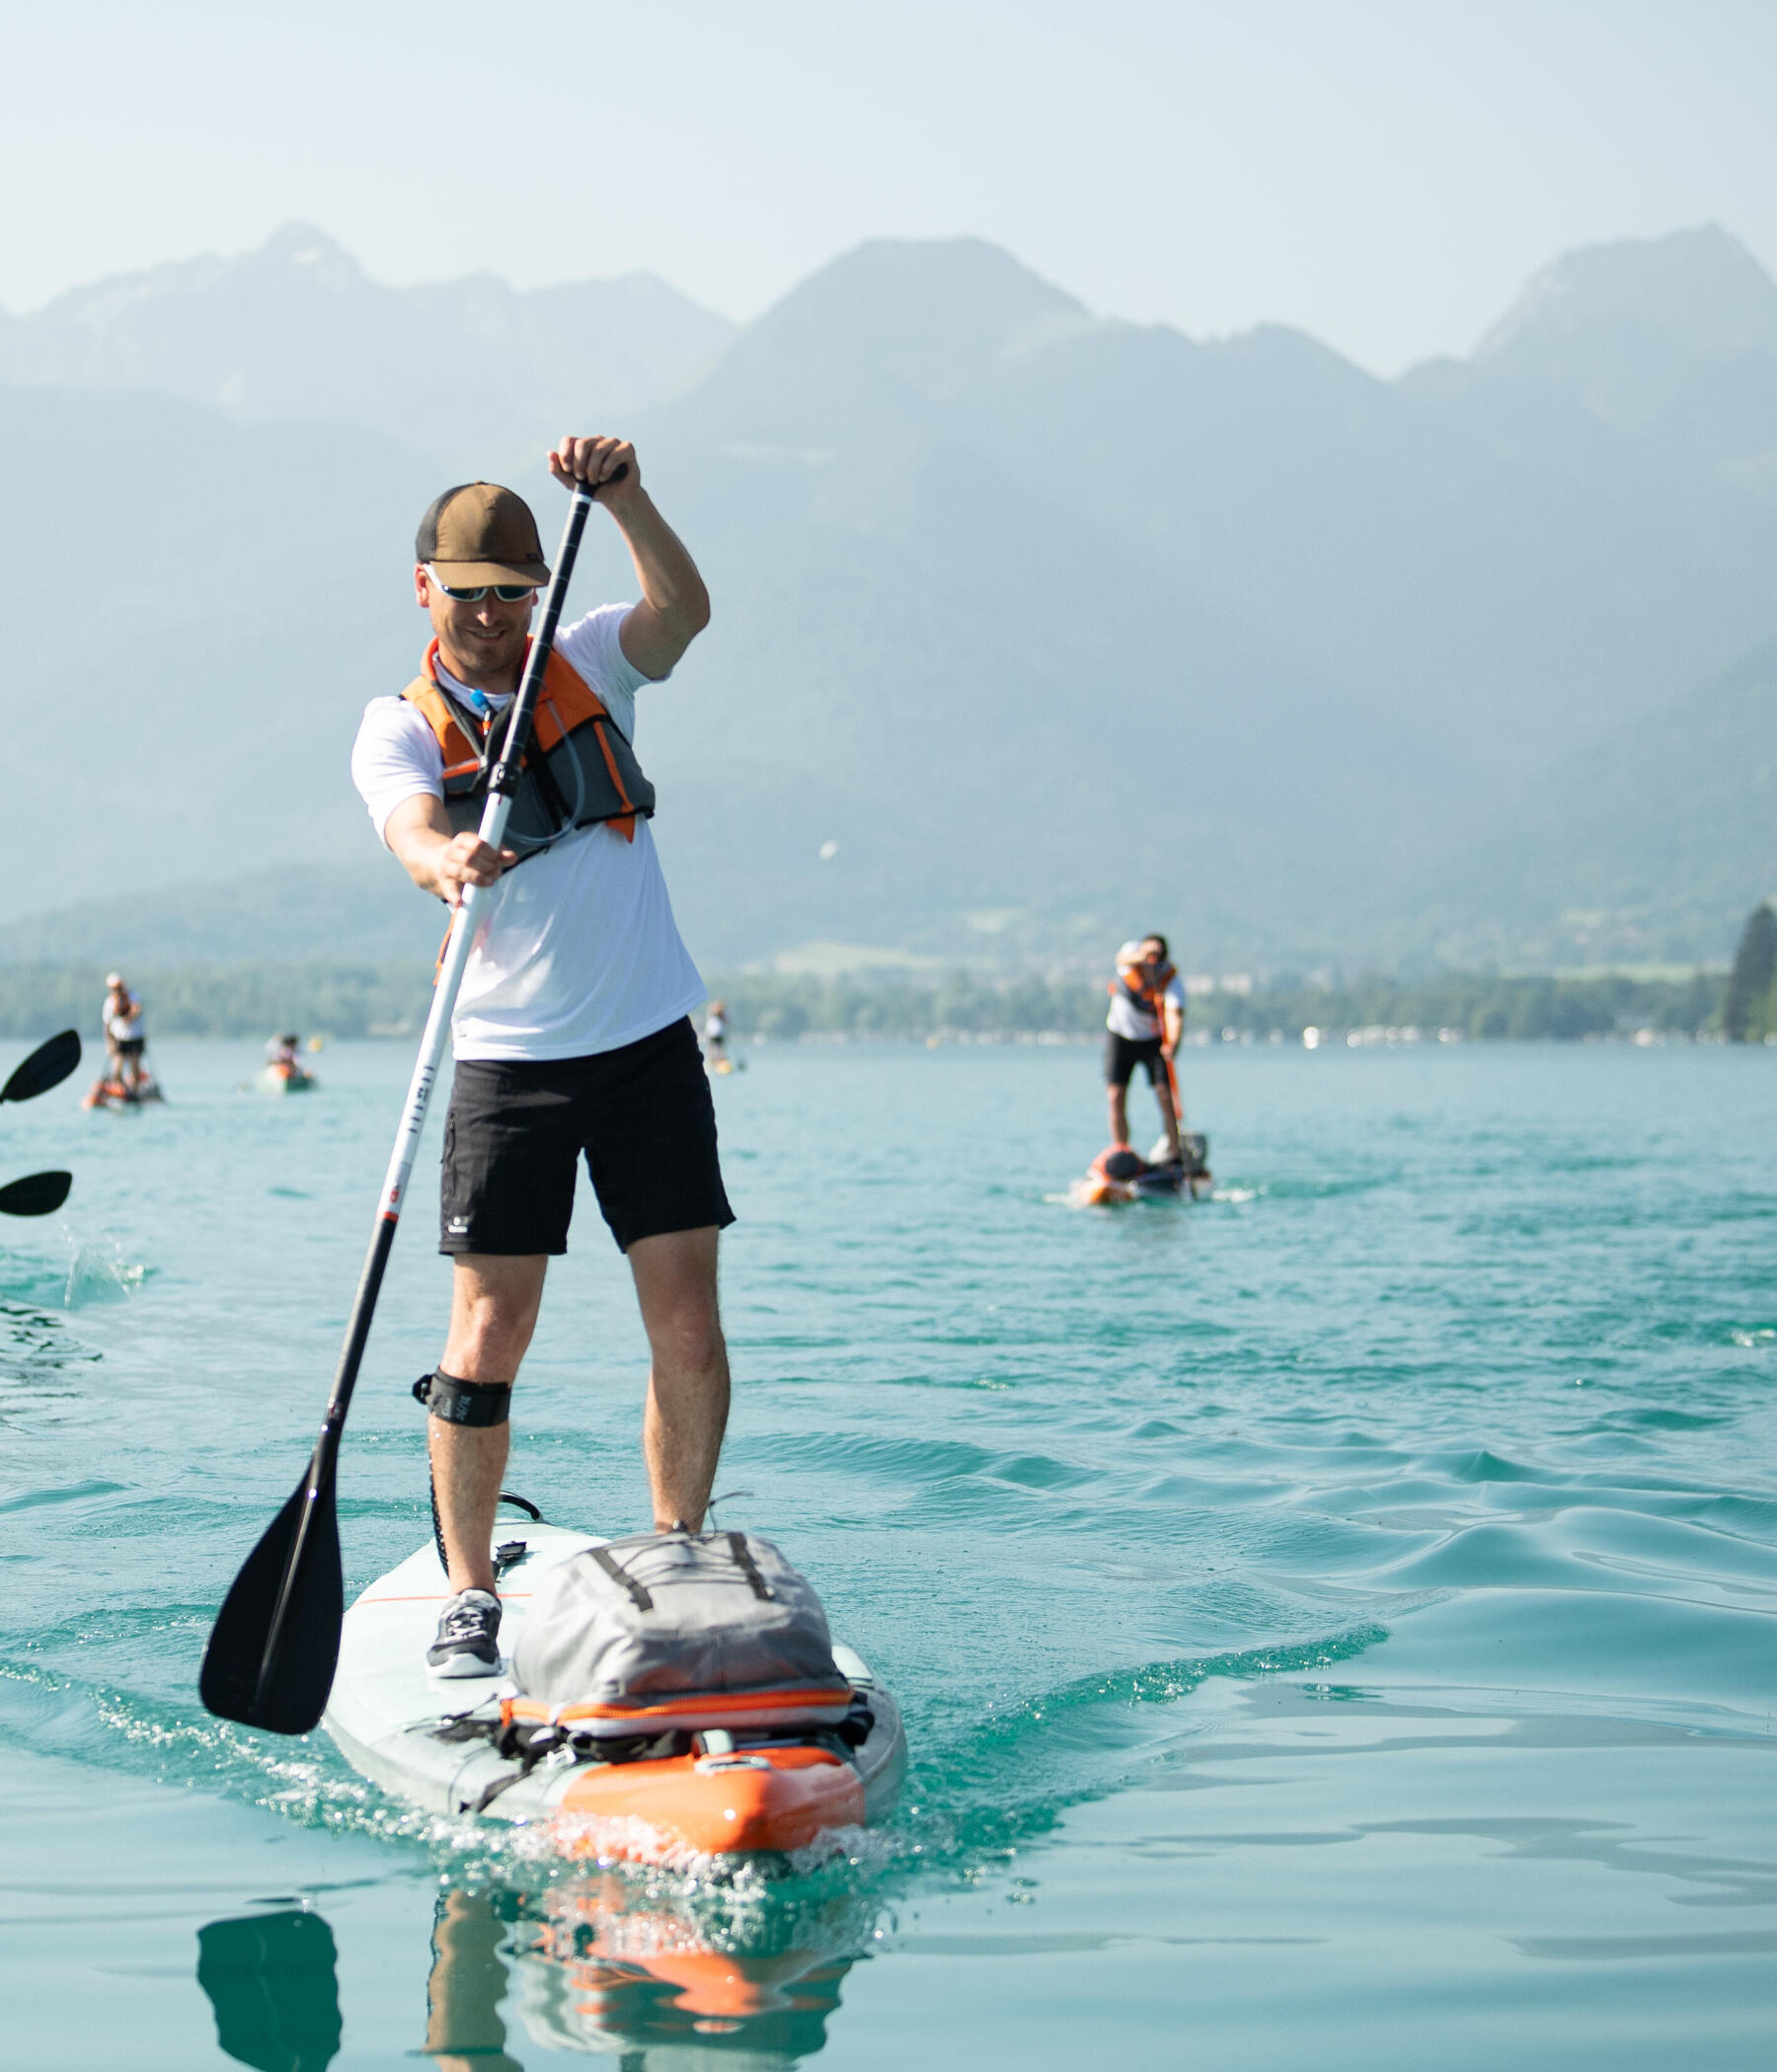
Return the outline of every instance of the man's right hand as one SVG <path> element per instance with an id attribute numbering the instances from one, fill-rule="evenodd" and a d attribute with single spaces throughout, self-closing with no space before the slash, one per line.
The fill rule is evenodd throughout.
<path id="1" fill-rule="evenodd" d="M 422 794 L 399 803 L 384 826 L 384 839 L 419 886 L 457 907 L 467 885 L 490 886 L 519 859 L 513 849 L 493 850 L 472 830 L 452 835 L 441 800 Z"/>
<path id="2" fill-rule="evenodd" d="M 505 869 L 517 862 L 516 852 L 510 849 L 496 851 L 482 842 L 478 834 L 466 831 L 452 837 L 435 856 L 432 864 L 433 889 L 453 907 L 460 904 L 464 887 L 471 884 L 483 887 L 494 884 Z"/>

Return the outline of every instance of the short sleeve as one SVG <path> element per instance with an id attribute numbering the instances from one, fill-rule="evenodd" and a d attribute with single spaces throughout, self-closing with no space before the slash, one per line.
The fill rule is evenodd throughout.
<path id="1" fill-rule="evenodd" d="M 637 668 L 622 652 L 620 630 L 632 607 L 624 602 L 602 605 L 572 626 L 558 632 L 555 648 L 599 697 L 627 738 L 634 740 L 636 693 L 642 685 L 654 681 Z"/>
<path id="2" fill-rule="evenodd" d="M 428 795 L 443 801 L 442 755 L 433 732 L 423 715 L 406 699 L 385 696 L 368 702 L 351 756 L 351 779 L 363 799 L 379 839 L 385 839 L 386 822 L 396 806 L 411 797 Z"/>

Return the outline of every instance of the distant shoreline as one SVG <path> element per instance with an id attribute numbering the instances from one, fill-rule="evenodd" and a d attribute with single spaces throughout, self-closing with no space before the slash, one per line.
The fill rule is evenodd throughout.
<path id="1" fill-rule="evenodd" d="M 1204 994 L 1190 1002 L 1188 1042 L 1303 1042 L 1307 1030 L 1318 1034 L 1307 1047 L 1511 1040 L 1718 1041 L 1724 976 L 1700 970 L 1687 978 L 1454 973 L 1411 981 L 1370 975 L 1337 985 L 1284 984 Z M 933 981 L 746 973 L 713 980 L 738 1040 L 987 1042 L 1093 1040 L 1104 1029 L 1103 987 L 1077 980 L 1029 977 L 982 983 L 961 972 Z M 407 960 L 376 963 L 268 962 L 128 967 L 126 975 L 145 1003 L 151 1036 L 247 1038 L 290 1029 L 340 1039 L 412 1037 L 425 1022 L 431 966 Z M 0 965 L 0 1038 L 27 1039 L 68 1025 L 94 1036 L 105 973 L 99 963 Z"/>

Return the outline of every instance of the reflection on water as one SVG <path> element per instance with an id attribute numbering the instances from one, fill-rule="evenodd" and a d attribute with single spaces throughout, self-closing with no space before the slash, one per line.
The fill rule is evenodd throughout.
<path id="1" fill-rule="evenodd" d="M 212 1922 L 198 1932 L 197 1979 L 213 2006 L 219 2046 L 232 2057 L 263 2072 L 325 2072 L 340 2047 L 342 2034 L 335 1940 L 328 1923 L 315 1912 L 291 1910 Z"/>
<path id="2" fill-rule="evenodd" d="M 436 1900 L 421 2054 L 448 2072 L 523 2072 L 522 2060 L 508 2049 L 516 2028 L 543 2049 L 619 2058 L 626 2072 L 785 2072 L 822 2049 L 844 1979 L 859 1956 L 859 1913 L 849 1900 L 700 1918 L 689 1901 L 676 1905 L 610 1875 L 534 1891 L 449 1887 Z M 259 2072 L 324 2072 L 340 2048 L 342 2032 L 334 1936 L 318 1911 L 285 1911 L 213 1922 L 199 1931 L 198 1982 L 211 2002 L 221 2049 Z"/>
<path id="3" fill-rule="evenodd" d="M 446 2072 L 470 2072 L 478 2066 L 489 2072 L 521 2072 L 520 2062 L 505 2051 L 506 2027 L 500 2010 L 508 1988 L 507 1966 L 502 1952 L 508 1920 L 516 1919 L 516 1907 L 500 1905 L 501 1896 L 449 1889 L 438 1897 L 432 1933 L 433 1957 L 427 1987 L 425 2050 Z"/>

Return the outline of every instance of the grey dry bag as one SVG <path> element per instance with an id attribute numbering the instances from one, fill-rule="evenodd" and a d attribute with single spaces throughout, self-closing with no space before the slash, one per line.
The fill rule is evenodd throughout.
<path id="1" fill-rule="evenodd" d="M 825 1613 L 813 1588 L 771 1542 L 736 1531 L 633 1536 L 584 1550 L 543 1575 L 514 1648 L 513 1674 L 525 1696 L 552 1706 L 555 1718 L 600 1739 L 712 1727 L 770 1731 L 786 1726 L 837 1725 L 851 1707 L 853 1691 L 833 1659 Z"/>

